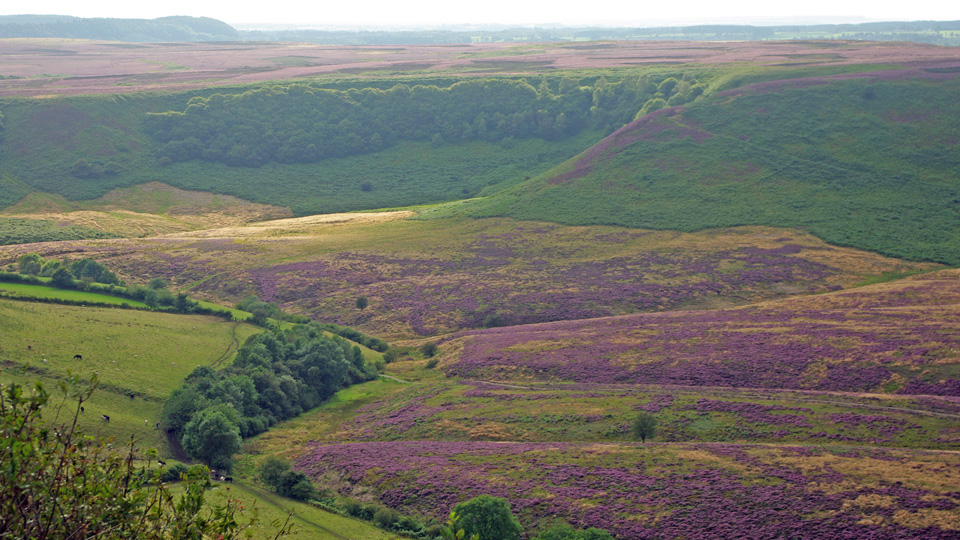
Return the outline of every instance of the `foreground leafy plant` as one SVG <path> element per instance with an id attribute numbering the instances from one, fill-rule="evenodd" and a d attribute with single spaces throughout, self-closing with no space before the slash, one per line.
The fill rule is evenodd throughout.
<path id="1" fill-rule="evenodd" d="M 115 450 L 106 440 L 85 435 L 75 428 L 82 406 L 96 387 L 96 380 L 87 388 L 60 386 L 65 394 L 63 401 L 46 413 L 58 416 L 67 410 L 66 403 L 75 401 L 76 407 L 64 423 L 47 423 L 41 416 L 50 406 L 50 395 L 39 382 L 29 391 L 15 383 L 0 387 L 0 514 L 0 538 L 24 538 L 43 539 L 64 538 L 219 539 L 236 538 L 258 522 L 258 518 L 243 516 L 238 501 L 228 499 L 225 504 L 209 507 L 205 512 L 205 491 L 211 487 L 208 470 L 202 466 L 191 467 L 182 477 L 181 495 L 175 497 L 161 480 L 163 472 L 138 463 L 137 450 L 133 443 L 124 451 Z M 279 527 L 276 538 L 286 534 L 290 527 L 289 521 Z M 151 450 L 147 456 L 156 457 Z"/>

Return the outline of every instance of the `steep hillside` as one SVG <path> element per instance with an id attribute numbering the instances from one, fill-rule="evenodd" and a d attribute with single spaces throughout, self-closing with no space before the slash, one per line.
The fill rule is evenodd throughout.
<path id="1" fill-rule="evenodd" d="M 960 114 L 960 81 L 954 68 L 921 68 L 896 73 L 804 79 L 759 84 L 721 93 L 685 107 L 665 109 L 636 120 L 585 153 L 546 174 L 489 197 L 439 208 L 433 215 L 506 216 L 571 224 L 608 224 L 689 231 L 739 225 L 763 225 L 803 228 L 830 243 L 861 248 L 908 259 L 960 263 L 960 188 L 959 125 L 951 120 Z"/>

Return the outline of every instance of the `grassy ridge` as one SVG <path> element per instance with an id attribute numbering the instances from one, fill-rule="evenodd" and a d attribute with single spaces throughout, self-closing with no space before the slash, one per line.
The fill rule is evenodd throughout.
<path id="1" fill-rule="evenodd" d="M 952 148 L 960 134 L 960 128 L 948 120 L 960 114 L 960 79 L 948 78 L 938 80 L 893 81 L 877 79 L 817 80 L 800 83 L 772 83 L 693 104 L 670 115 L 670 111 L 642 119 L 552 172 L 484 199 L 441 207 L 424 215 L 507 216 L 572 224 L 608 224 L 688 231 L 751 224 L 804 228 L 830 243 L 861 248 L 908 259 L 960 263 L 960 229 L 957 218 L 960 207 L 960 162 Z"/>

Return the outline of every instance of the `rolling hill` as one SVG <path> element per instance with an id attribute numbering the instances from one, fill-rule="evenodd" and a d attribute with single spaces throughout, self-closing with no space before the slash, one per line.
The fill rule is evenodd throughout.
<path id="1" fill-rule="evenodd" d="M 954 68 L 920 67 L 905 71 L 799 79 L 761 83 L 720 93 L 687 106 L 665 109 L 635 120 L 586 152 L 543 175 L 485 198 L 437 208 L 434 215 L 501 216 L 581 225 L 600 224 L 688 231 L 743 225 L 760 225 L 801 228 L 832 244 L 855 247 L 905 259 L 959 263 L 957 214 L 960 209 L 960 180 L 956 149 L 960 131 L 950 119 L 960 112 L 960 82 Z"/>

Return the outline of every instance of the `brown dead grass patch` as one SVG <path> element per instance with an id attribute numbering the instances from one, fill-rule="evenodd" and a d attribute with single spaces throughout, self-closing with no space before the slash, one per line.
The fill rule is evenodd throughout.
<path id="1" fill-rule="evenodd" d="M 860 495 L 854 499 L 843 501 L 842 510 L 846 512 L 852 509 L 871 508 L 877 507 L 884 508 L 889 508 L 894 506 L 898 503 L 896 497 L 876 494 L 869 494 L 865 495 Z"/>
<path id="2" fill-rule="evenodd" d="M 894 513 L 893 520 L 895 523 L 912 528 L 918 528 L 933 527 L 945 530 L 960 531 L 960 515 L 955 511 L 940 510 L 928 508 L 922 508 L 915 511 L 903 510 L 899 510 Z"/>
<path id="3" fill-rule="evenodd" d="M 276 220 L 254 223 L 244 226 L 235 226 L 171 235 L 173 237 L 224 238 L 249 237 L 273 237 L 292 236 L 296 238 L 301 238 L 328 230 L 332 226 L 351 224 L 362 224 L 377 223 L 407 219 L 414 216 L 415 212 L 407 211 L 387 212 L 325 214 Z"/>
<path id="4" fill-rule="evenodd" d="M 960 484 L 960 454 L 928 454 L 922 457 L 926 459 L 897 452 L 891 452 L 891 457 L 903 457 L 901 461 L 882 460 L 869 457 L 849 457 L 826 453 L 816 456 L 806 456 L 786 455 L 781 450 L 750 453 L 765 463 L 793 466 L 800 470 L 805 474 L 815 474 L 830 469 L 856 480 L 861 485 L 869 485 L 881 482 L 890 483 L 899 482 L 906 486 L 944 493 L 955 491 Z"/>
<path id="5" fill-rule="evenodd" d="M 717 455 L 705 449 L 690 448 L 688 449 L 679 449 L 675 454 L 677 458 L 682 461 L 687 461 L 698 464 L 703 463 L 708 463 L 726 469 L 741 472 L 746 472 L 750 469 L 745 465 L 725 457 Z"/>
<path id="6" fill-rule="evenodd" d="M 514 434 L 507 426 L 501 423 L 493 422 L 488 422 L 472 428 L 467 432 L 470 440 L 499 441 L 506 441 L 514 439 Z"/>

